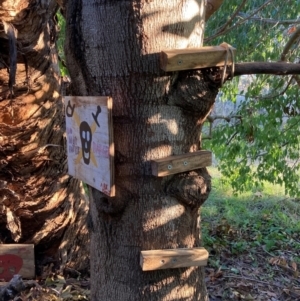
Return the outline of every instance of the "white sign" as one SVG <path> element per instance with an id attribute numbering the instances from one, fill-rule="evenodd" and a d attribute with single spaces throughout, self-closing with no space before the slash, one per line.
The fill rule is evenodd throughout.
<path id="1" fill-rule="evenodd" d="M 87 97 L 67 96 L 64 97 L 66 121 L 67 144 L 68 162 L 68 170 L 69 174 L 79 179 L 109 196 L 115 196 L 114 175 L 114 163 L 113 165 L 114 152 L 112 118 L 112 99 L 109 97 Z"/>

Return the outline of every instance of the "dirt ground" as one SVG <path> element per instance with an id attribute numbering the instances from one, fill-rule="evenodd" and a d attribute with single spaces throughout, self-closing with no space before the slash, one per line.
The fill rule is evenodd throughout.
<path id="1" fill-rule="evenodd" d="M 300 273 L 298 269 L 299 264 L 294 261 L 296 255 L 299 259 L 300 249 L 297 254 L 281 250 L 277 257 L 269 253 L 261 248 L 257 248 L 255 253 L 251 252 L 233 256 L 229 252 L 223 251 L 219 254 L 212 254 L 209 260 L 209 264 L 206 268 L 206 282 L 210 297 L 210 301 L 244 300 L 267 301 L 295 301 L 300 300 Z M 219 267 L 215 267 L 217 264 Z"/>

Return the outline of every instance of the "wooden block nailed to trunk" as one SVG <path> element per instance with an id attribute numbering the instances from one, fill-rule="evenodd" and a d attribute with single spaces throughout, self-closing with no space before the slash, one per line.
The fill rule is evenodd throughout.
<path id="1" fill-rule="evenodd" d="M 161 69 L 167 72 L 171 71 L 175 71 L 196 69 L 212 67 L 219 67 L 224 66 L 226 59 L 227 52 L 227 48 L 231 48 L 234 54 L 235 52 L 237 50 L 227 43 L 223 43 L 219 46 L 207 46 L 195 49 L 182 49 L 170 50 L 162 51 L 160 55 L 160 63 Z M 232 65 L 232 56 L 228 53 L 227 65 Z"/>
<path id="2" fill-rule="evenodd" d="M 151 161 L 152 175 L 159 177 L 167 176 L 171 174 L 181 173 L 182 172 L 189 171 L 208 166 L 212 165 L 212 152 L 204 150 L 193 152 L 181 155 L 167 157 L 154 160 Z"/>
<path id="3" fill-rule="evenodd" d="M 195 266 L 206 266 L 209 254 L 205 248 L 184 248 L 182 249 L 175 249 L 155 250 L 151 250 L 141 251 L 140 260 L 140 264 L 143 271 L 146 271 L 162 269 L 175 268 Z"/>
<path id="4" fill-rule="evenodd" d="M 6 281 L 10 281 L 14 275 L 18 274 L 25 278 L 31 279 L 35 277 L 35 271 L 34 248 L 34 244 L 0 244 L 0 279 L 4 279 Z"/>

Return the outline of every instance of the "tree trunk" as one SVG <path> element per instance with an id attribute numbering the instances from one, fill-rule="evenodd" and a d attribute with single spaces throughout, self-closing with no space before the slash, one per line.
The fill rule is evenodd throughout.
<path id="1" fill-rule="evenodd" d="M 74 268 L 83 269 L 88 267 L 87 249 L 86 244 L 88 237 L 84 219 L 86 206 L 84 199 L 80 197 L 81 189 L 78 182 L 66 175 L 66 165 L 63 106 L 60 97 L 60 77 L 57 63 L 55 47 L 55 14 L 58 6 L 55 1 L 12 0 L 0 2 L 1 27 L 0 32 L 0 94 L 1 98 L 0 103 L 0 198 L 0 237 L 1 243 L 23 242 L 36 244 L 36 253 L 54 257 L 61 260 Z M 83 245 L 78 252 L 78 244 Z M 16 67 L 16 72 L 14 81 L 14 71 Z"/>
<path id="2" fill-rule="evenodd" d="M 195 247 L 200 246 L 200 224 L 199 209 L 209 194 L 211 187 L 210 177 L 205 168 L 162 178 L 152 177 L 150 160 L 199 150 L 200 129 L 214 102 L 218 90 L 205 81 L 201 71 L 170 73 L 163 73 L 159 67 L 159 52 L 164 49 L 198 47 L 202 45 L 204 26 L 204 1 L 180 0 L 126 1 L 78 0 L 67 2 L 66 14 L 67 24 L 66 50 L 67 64 L 71 75 L 73 95 L 93 95 L 112 96 L 114 101 L 113 114 L 114 129 L 116 197 L 110 198 L 90 187 L 90 201 L 89 221 L 91 232 L 91 262 L 92 300 L 139 300 L 208 300 L 204 279 L 203 269 L 198 267 L 172 269 L 144 272 L 139 265 L 139 255 L 141 250 Z"/>

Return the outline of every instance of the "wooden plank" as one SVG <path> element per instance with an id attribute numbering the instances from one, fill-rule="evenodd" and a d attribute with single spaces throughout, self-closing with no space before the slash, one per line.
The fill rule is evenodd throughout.
<path id="1" fill-rule="evenodd" d="M 154 160 L 151 161 L 152 171 L 152 175 L 159 177 L 168 176 L 168 175 L 193 170 L 204 167 L 212 165 L 212 152 L 205 150 L 201 150 L 194 152 L 175 156 L 171 156 Z"/>
<path id="2" fill-rule="evenodd" d="M 20 275 L 24 278 L 31 279 L 35 277 L 35 271 L 34 248 L 34 244 L 0 244 L 0 280 L 4 279 L 6 281 L 10 281 L 12 277 L 16 274 Z"/>
<path id="3" fill-rule="evenodd" d="M 209 254 L 205 248 L 187 248 L 185 249 L 177 249 L 155 250 L 151 250 L 141 251 L 140 258 L 140 264 L 143 271 L 146 271 L 162 269 L 175 268 L 195 266 L 206 266 Z"/>
<path id="4" fill-rule="evenodd" d="M 233 51 L 234 55 L 237 50 L 230 45 L 223 42 L 220 46 L 207 46 L 195 49 L 186 49 L 170 50 L 162 51 L 160 55 L 160 65 L 163 70 L 167 72 L 171 71 L 175 71 L 195 69 L 213 67 L 217 67 L 224 66 L 226 57 L 227 50 L 226 47 L 230 47 Z M 229 52 L 227 64 L 230 65 L 232 64 L 232 57 Z"/>
<path id="5" fill-rule="evenodd" d="M 111 97 L 70 96 L 64 97 L 66 117 L 67 147 L 68 157 L 68 170 L 69 174 L 79 179 L 102 192 L 111 197 L 115 196 L 114 171 L 114 147 L 113 136 L 112 109 L 113 102 Z"/>

